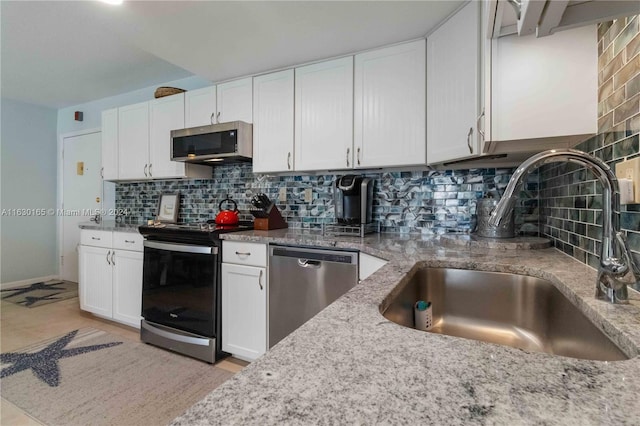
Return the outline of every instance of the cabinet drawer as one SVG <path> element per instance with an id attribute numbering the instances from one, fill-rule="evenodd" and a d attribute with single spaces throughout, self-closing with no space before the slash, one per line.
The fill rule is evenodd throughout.
<path id="1" fill-rule="evenodd" d="M 112 231 L 87 230 L 81 230 L 81 244 L 91 246 L 111 248 L 112 244 Z"/>
<path id="2" fill-rule="evenodd" d="M 113 232 L 113 249 L 121 249 L 135 251 L 143 251 L 143 243 L 144 239 L 142 235 L 138 233 L 128 232 Z"/>
<path id="3" fill-rule="evenodd" d="M 267 263 L 267 249 L 266 244 L 229 241 L 223 241 L 223 246 L 222 261 L 225 263 L 230 263 L 255 266 L 260 266 L 265 267 Z"/>

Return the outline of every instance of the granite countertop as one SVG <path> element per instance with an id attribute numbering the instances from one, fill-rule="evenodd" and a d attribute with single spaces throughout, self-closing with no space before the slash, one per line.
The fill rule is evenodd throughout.
<path id="1" fill-rule="evenodd" d="M 138 227 L 143 223 L 125 223 L 117 222 L 113 220 L 104 220 L 98 223 L 93 221 L 87 222 L 82 222 L 78 225 L 80 229 L 87 229 L 105 231 L 127 232 L 138 233 Z"/>
<path id="2" fill-rule="evenodd" d="M 387 259 L 388 263 L 214 391 L 174 421 L 173 425 L 216 424 L 414 424 L 639 424 L 640 408 L 636 401 L 640 388 L 640 298 L 634 293 L 630 304 L 614 306 L 593 297 L 597 271 L 552 248 L 533 250 L 498 250 L 468 247 L 443 247 L 439 241 L 418 236 L 376 235 L 361 239 L 351 237 L 325 238 L 320 235 L 289 230 L 226 233 L 223 238 L 230 240 L 351 248 Z M 379 311 L 386 297 L 415 266 L 449 267 L 526 274 L 549 280 L 609 335 L 633 359 L 613 362 L 582 360 L 525 351 L 503 346 L 409 329 L 388 321 Z"/>

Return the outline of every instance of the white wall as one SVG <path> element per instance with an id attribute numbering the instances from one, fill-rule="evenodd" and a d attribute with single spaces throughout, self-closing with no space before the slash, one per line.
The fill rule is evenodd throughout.
<path id="1" fill-rule="evenodd" d="M 154 99 L 154 93 L 157 87 L 162 86 L 168 86 L 175 87 L 187 90 L 192 90 L 212 85 L 214 83 L 196 76 L 190 77 L 161 84 L 114 96 L 93 101 L 86 103 L 65 108 L 58 110 L 57 126 L 59 135 L 82 130 L 97 128 L 101 127 L 101 112 L 104 110 L 150 100 Z M 74 121 L 74 111 L 82 111 L 84 115 L 82 122 Z"/>
<path id="2" fill-rule="evenodd" d="M 4 210 L 19 209 L 56 209 L 56 179 L 57 169 L 56 140 L 57 110 L 3 99 L 1 105 L 0 182 L 0 208 Z M 55 275 L 58 269 L 57 261 L 56 216 L 49 213 L 43 216 L 10 216 L 6 212 L 0 218 L 0 282 L 5 283 Z"/>

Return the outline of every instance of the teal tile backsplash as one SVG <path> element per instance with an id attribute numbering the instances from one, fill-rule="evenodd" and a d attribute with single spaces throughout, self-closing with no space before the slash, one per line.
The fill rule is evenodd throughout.
<path id="1" fill-rule="evenodd" d="M 179 222 L 185 223 L 202 221 L 215 218 L 220 200 L 229 197 L 236 201 L 243 220 L 253 219 L 248 212 L 251 198 L 255 193 L 264 192 L 273 200 L 277 200 L 280 188 L 286 188 L 286 202 L 276 202 L 291 228 L 321 228 L 323 223 L 333 223 L 335 219 L 333 197 L 336 175 L 270 176 L 253 174 L 250 164 L 219 165 L 212 169 L 212 179 L 198 180 L 167 180 L 121 183 L 116 184 L 116 207 L 124 209 L 129 213 L 127 220 L 137 222 L 155 217 L 159 196 L 163 193 L 181 192 Z M 439 234 L 450 232 L 468 232 L 473 228 L 476 200 L 490 190 L 504 190 L 513 169 L 472 169 L 449 171 L 415 171 L 367 173 L 374 181 L 373 217 L 375 221 L 379 221 L 383 232 L 404 233 Z M 517 228 L 528 235 L 538 235 L 538 177 L 534 174 L 523 191 L 516 215 Z M 304 202 L 304 190 L 311 187 L 314 200 L 310 203 Z"/>

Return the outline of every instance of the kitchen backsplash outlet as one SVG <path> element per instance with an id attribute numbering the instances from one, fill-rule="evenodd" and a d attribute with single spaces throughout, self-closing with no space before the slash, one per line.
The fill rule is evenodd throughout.
<path id="1" fill-rule="evenodd" d="M 335 219 L 333 197 L 336 175 L 272 176 L 253 174 L 250 163 L 214 166 L 212 179 L 198 180 L 166 180 L 120 183 L 116 184 L 116 207 L 128 211 L 127 221 L 138 222 L 155 217 L 159 194 L 181 192 L 179 222 L 186 223 L 215 218 L 219 202 L 227 196 L 236 200 L 243 220 L 253 219 L 248 212 L 251 198 L 255 193 L 264 192 L 273 200 L 278 200 L 277 205 L 291 228 L 321 228 L 323 223 L 333 223 Z M 404 233 L 441 234 L 449 232 L 468 232 L 473 228 L 476 200 L 491 189 L 504 190 L 512 173 L 513 169 L 470 169 L 472 170 L 384 172 L 366 174 L 374 179 L 373 219 L 380 222 L 382 232 Z M 520 198 L 516 216 L 516 229 L 528 235 L 538 235 L 538 176 L 534 174 L 530 178 Z M 279 202 L 283 189 L 286 197 L 286 202 Z M 311 191 L 312 202 L 306 202 L 308 191 Z"/>
<path id="2" fill-rule="evenodd" d="M 640 156 L 639 136 L 640 130 L 640 16 L 632 16 L 601 24 L 598 28 L 599 75 L 598 112 L 598 134 L 576 147 L 601 159 L 613 169 L 618 162 Z M 602 237 L 602 189 L 600 184 L 589 171 L 577 165 L 560 163 L 542 167 L 540 174 L 540 200 L 543 219 L 543 234 L 552 239 L 556 248 L 597 269 L 599 263 L 600 241 Z M 622 206 L 620 222 L 627 235 L 629 244 L 635 256 L 640 259 L 640 204 Z"/>

